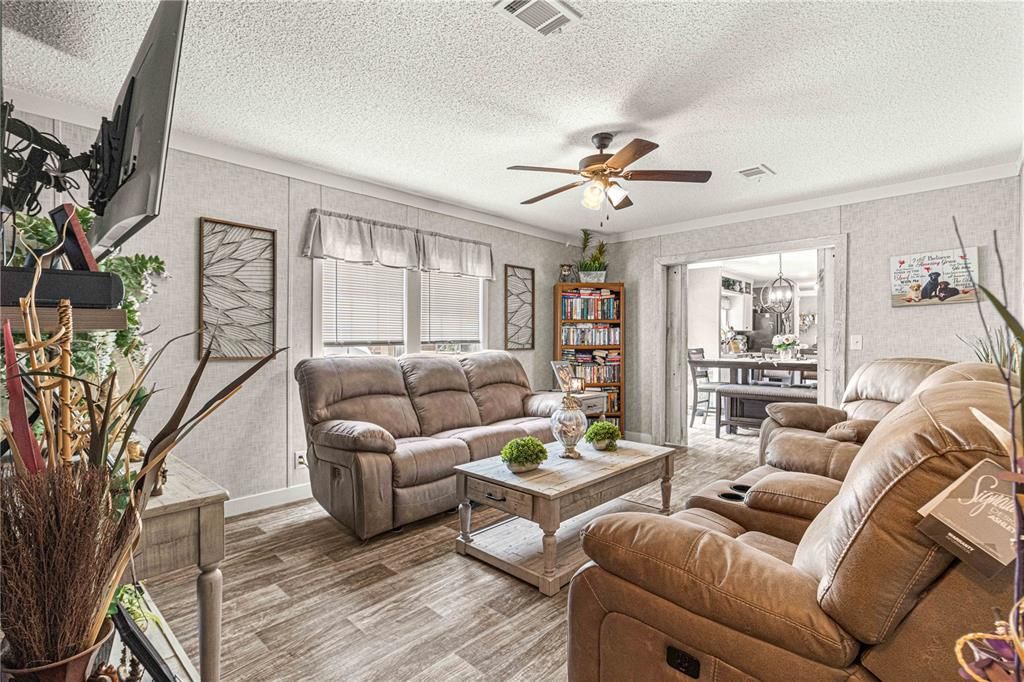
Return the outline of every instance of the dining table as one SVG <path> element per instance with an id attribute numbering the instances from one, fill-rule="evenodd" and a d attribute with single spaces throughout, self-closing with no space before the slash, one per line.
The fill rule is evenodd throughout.
<path id="1" fill-rule="evenodd" d="M 724 356 L 717 358 L 689 359 L 690 364 L 698 369 L 712 369 L 725 370 L 728 374 L 728 378 L 723 380 L 725 384 L 738 385 L 749 385 L 754 372 L 773 371 L 791 372 L 795 374 L 790 381 L 783 381 L 781 387 L 786 390 L 808 390 L 794 388 L 802 383 L 802 373 L 816 371 L 818 367 L 817 359 L 808 358 L 798 359 L 766 358 L 762 356 L 739 357 L 735 356 Z M 767 416 L 764 410 L 765 403 L 779 401 L 758 397 L 747 400 L 741 397 L 719 400 L 716 392 L 716 438 L 719 426 L 725 425 L 727 433 L 735 433 L 738 424 L 752 428 L 759 428 L 760 421 Z M 723 391 L 729 386 L 722 386 Z"/>
<path id="2" fill-rule="evenodd" d="M 752 372 L 761 371 L 786 371 L 800 373 L 811 371 L 816 371 L 818 366 L 817 359 L 791 359 L 752 357 L 723 356 L 718 358 L 692 359 L 688 361 L 698 369 L 714 369 L 725 370 L 729 373 L 728 383 L 741 384 L 749 384 Z"/>

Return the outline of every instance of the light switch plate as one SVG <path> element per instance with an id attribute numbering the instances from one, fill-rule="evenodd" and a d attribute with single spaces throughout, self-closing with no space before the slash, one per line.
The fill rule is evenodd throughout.
<path id="1" fill-rule="evenodd" d="M 863 350 L 863 339 L 862 335 L 850 335 L 850 350 Z"/>

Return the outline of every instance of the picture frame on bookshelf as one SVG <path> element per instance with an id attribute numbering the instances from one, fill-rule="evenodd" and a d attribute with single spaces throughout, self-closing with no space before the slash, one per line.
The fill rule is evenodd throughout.
<path id="1" fill-rule="evenodd" d="M 571 381 L 574 376 L 571 363 L 567 361 L 551 361 L 551 365 L 559 388 L 562 392 L 569 392 L 571 387 Z"/>
<path id="2" fill-rule="evenodd" d="M 504 307 L 505 317 L 505 350 L 533 350 L 535 346 L 535 270 L 529 267 L 506 264 L 504 269 L 505 277 L 505 303 Z"/>

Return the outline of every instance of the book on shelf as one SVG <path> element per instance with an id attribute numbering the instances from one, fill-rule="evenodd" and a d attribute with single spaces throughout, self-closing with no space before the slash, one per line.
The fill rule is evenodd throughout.
<path id="1" fill-rule="evenodd" d="M 620 301 L 617 294 L 608 289 L 584 288 L 579 288 L 563 292 L 561 296 L 561 317 L 564 321 L 568 319 L 587 320 L 619 319 Z"/>
<path id="2" fill-rule="evenodd" d="M 612 325 L 604 323 L 577 323 L 563 325 L 561 332 L 563 345 L 619 345 L 621 337 L 621 328 L 617 325 Z"/>

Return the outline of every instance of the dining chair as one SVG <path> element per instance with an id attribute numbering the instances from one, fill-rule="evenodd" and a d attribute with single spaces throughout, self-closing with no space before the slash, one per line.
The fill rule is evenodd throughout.
<path id="1" fill-rule="evenodd" d="M 757 370 L 757 380 L 750 383 L 771 386 L 788 385 L 792 385 L 796 384 L 796 372 L 770 369 Z M 762 358 L 768 361 L 779 358 L 779 352 L 772 347 L 760 348 Z"/>
<path id="2" fill-rule="evenodd" d="M 690 427 L 694 426 L 696 416 L 703 415 L 702 424 L 706 424 L 707 417 L 713 400 L 718 411 L 717 393 L 718 387 L 726 384 L 728 382 L 712 381 L 708 369 L 704 367 L 699 368 L 693 364 L 693 360 L 705 360 L 705 353 L 703 348 L 692 348 L 687 351 L 693 386 L 693 395 L 691 412 Z"/>

